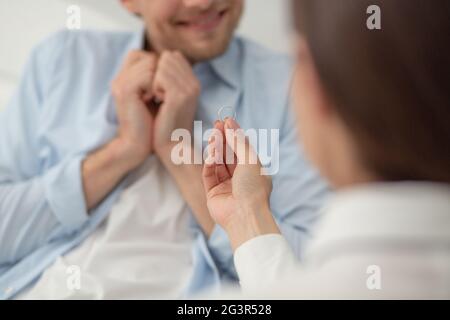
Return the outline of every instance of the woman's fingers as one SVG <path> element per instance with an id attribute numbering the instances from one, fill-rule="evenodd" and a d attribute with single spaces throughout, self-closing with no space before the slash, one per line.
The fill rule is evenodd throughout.
<path id="1" fill-rule="evenodd" d="M 229 173 L 224 161 L 224 146 L 226 142 L 224 141 L 223 128 L 223 123 L 220 121 L 216 121 L 214 126 L 214 130 L 212 136 L 213 141 L 209 142 L 213 149 L 213 155 L 216 166 L 216 176 L 219 183 L 231 178 L 230 173 Z"/>
<path id="2" fill-rule="evenodd" d="M 225 123 L 222 121 L 217 120 L 219 121 L 216 121 L 214 127 L 222 133 L 222 145 L 223 161 L 228 171 L 230 178 L 233 174 L 237 163 L 236 158 L 234 153 L 231 149 L 227 144 L 225 134 Z"/>
<path id="3" fill-rule="evenodd" d="M 235 169 L 237 165 L 237 158 L 234 152 L 228 144 L 226 140 L 225 127 L 225 122 L 221 121 L 219 121 L 217 126 L 215 127 L 218 129 L 222 132 L 223 142 L 223 156 L 224 162 L 227 168 L 230 175 L 231 176 L 233 176 Z"/>
<path id="4" fill-rule="evenodd" d="M 202 174 L 203 178 L 204 186 L 206 194 L 208 194 L 210 190 L 217 186 L 218 185 L 218 181 L 216 176 L 215 165 L 214 163 L 205 163 Z"/>
<path id="5" fill-rule="evenodd" d="M 211 136 L 208 143 L 208 157 L 205 162 L 203 170 L 203 177 L 205 188 L 207 192 L 221 183 L 231 178 L 230 174 L 224 163 L 223 158 L 223 147 L 224 143 L 223 135 L 219 121 L 215 122 L 215 127 Z"/>
<path id="6" fill-rule="evenodd" d="M 234 153 L 236 157 L 239 164 L 258 164 L 258 159 L 257 155 L 251 146 L 243 131 L 235 120 L 231 118 L 227 118 L 225 121 L 225 131 L 226 143 L 231 149 Z"/>
<path id="7" fill-rule="evenodd" d="M 258 157 L 256 153 L 251 146 L 243 131 L 234 119 L 228 118 L 224 122 L 220 121 L 215 122 L 213 132 L 209 140 L 208 147 L 208 154 L 203 171 L 203 175 L 206 191 L 208 192 L 213 188 L 232 177 L 236 168 L 237 164 L 259 164 Z"/>

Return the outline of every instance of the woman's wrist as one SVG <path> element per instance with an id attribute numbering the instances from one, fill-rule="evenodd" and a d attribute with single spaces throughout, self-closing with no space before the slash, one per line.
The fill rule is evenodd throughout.
<path id="1" fill-rule="evenodd" d="M 268 204 L 257 206 L 247 207 L 238 209 L 238 211 L 228 223 L 223 227 L 227 233 L 234 251 L 242 244 L 256 237 L 269 234 L 280 234 L 280 231 L 271 212 Z"/>

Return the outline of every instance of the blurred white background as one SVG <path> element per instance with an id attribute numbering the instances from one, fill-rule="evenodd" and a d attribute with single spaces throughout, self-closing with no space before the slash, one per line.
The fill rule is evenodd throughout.
<path id="1" fill-rule="evenodd" d="M 23 67 L 31 48 L 44 38 L 53 32 L 65 28 L 68 15 L 66 11 L 69 5 L 78 5 L 81 9 L 81 25 L 82 29 L 135 30 L 141 26 L 140 21 L 129 14 L 121 7 L 119 0 L 16 0 L 12 1 L 0 0 L 0 110 L 5 106 L 15 88 Z M 246 0 L 246 6 L 245 13 L 238 32 L 243 35 L 253 39 L 273 49 L 285 52 L 289 50 L 289 19 L 288 12 L 289 0 Z"/>

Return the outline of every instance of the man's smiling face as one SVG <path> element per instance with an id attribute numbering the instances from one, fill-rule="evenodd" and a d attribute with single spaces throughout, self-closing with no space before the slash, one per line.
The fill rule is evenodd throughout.
<path id="1" fill-rule="evenodd" d="M 160 52 L 164 50 L 180 50 L 192 63 L 211 59 L 220 55 L 225 52 L 242 15 L 243 7 L 243 0 L 122 0 L 123 5 L 130 11 L 141 16 L 145 23 L 147 31 L 150 36 L 151 44 L 154 50 Z"/>

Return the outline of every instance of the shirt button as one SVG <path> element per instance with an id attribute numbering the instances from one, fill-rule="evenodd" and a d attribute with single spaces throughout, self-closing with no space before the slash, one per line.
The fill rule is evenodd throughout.
<path id="1" fill-rule="evenodd" d="M 4 291 L 5 294 L 8 294 L 12 292 L 13 290 L 13 288 L 11 287 L 7 287 Z"/>

